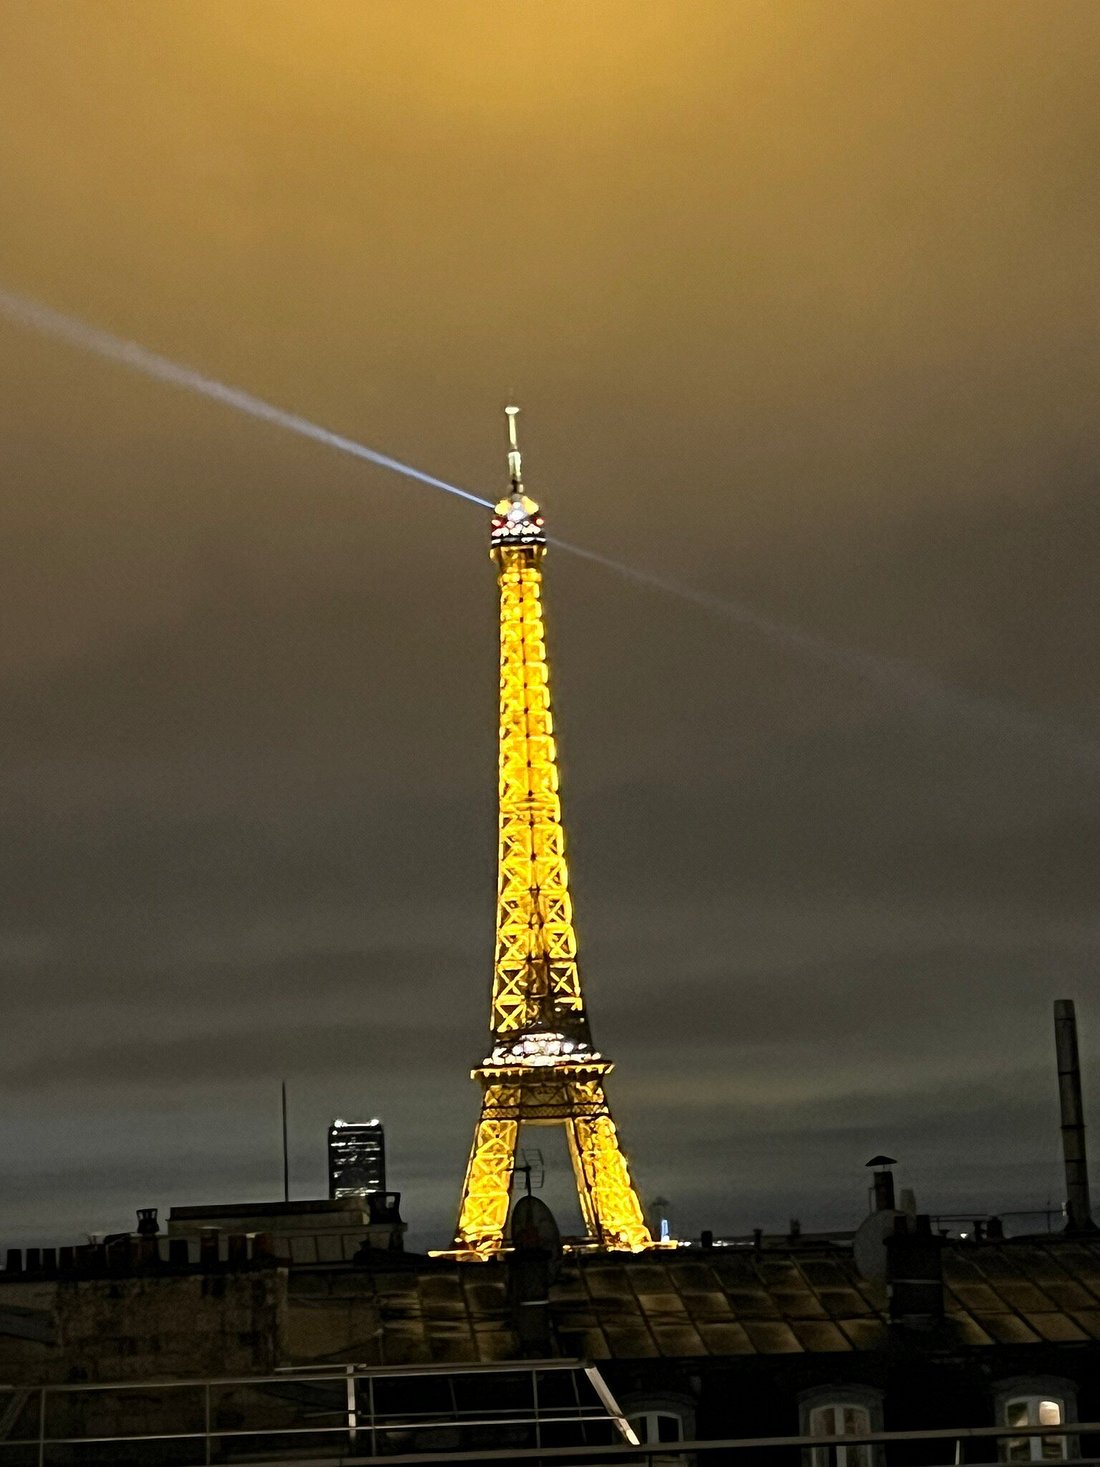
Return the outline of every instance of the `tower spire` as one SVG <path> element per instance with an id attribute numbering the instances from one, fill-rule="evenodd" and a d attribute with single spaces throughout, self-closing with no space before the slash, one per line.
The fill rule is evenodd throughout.
<path id="1" fill-rule="evenodd" d="M 510 494 L 495 506 L 491 523 L 491 556 L 497 565 L 500 596 L 499 834 L 497 923 L 488 1056 L 471 1074 L 484 1090 L 462 1196 L 456 1238 L 458 1246 L 485 1258 L 502 1247 L 520 1124 L 562 1124 L 566 1129 L 582 1217 L 591 1241 L 606 1248 L 638 1250 L 652 1245 L 605 1095 L 604 1079 L 613 1066 L 594 1049 L 580 981 L 565 852 L 541 590 L 546 541 L 539 505 L 524 492 L 515 420 L 519 408 L 508 406 Z"/>
<path id="2" fill-rule="evenodd" d="M 518 447 L 516 418 L 520 410 L 518 406 L 512 405 L 505 407 L 508 422 L 508 430 L 510 447 L 508 455 L 508 466 L 513 498 L 522 497 L 523 493 L 521 455 Z"/>

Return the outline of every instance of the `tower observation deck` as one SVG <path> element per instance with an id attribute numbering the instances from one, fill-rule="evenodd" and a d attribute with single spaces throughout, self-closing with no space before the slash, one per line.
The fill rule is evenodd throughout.
<path id="1" fill-rule="evenodd" d="M 516 407 L 508 407 L 510 493 L 494 507 L 490 554 L 497 566 L 500 603 L 499 826 L 497 923 L 488 1056 L 472 1073 L 484 1093 L 461 1198 L 456 1243 L 459 1248 L 487 1257 L 502 1247 L 520 1125 L 560 1125 L 565 1127 L 583 1221 L 591 1242 L 602 1248 L 637 1251 L 653 1246 L 605 1094 L 604 1080 L 613 1067 L 594 1047 L 581 985 L 566 862 L 541 592 L 546 540 L 540 507 L 525 494 L 516 431 Z"/>

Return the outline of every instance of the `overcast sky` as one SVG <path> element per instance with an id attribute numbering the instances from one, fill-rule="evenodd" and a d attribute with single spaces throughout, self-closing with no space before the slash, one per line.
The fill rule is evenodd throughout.
<path id="1" fill-rule="evenodd" d="M 546 588 L 582 970 L 598 1045 L 618 1063 L 610 1093 L 643 1196 L 669 1198 L 677 1232 L 854 1224 L 864 1207 L 865 1160 L 885 1150 L 930 1211 L 1040 1207 L 1061 1197 L 1050 1000 L 1077 998 L 1093 1119 L 1100 1126 L 1097 558 L 1100 9 L 1093 0 L 669 0 L 231 0 L 3 0 L 0 58 L 0 287 L 29 294 L 488 496 L 505 486 L 503 402 L 520 400 L 525 469 L 554 534 L 715 598 L 707 608 L 552 550 Z M 467 1071 L 485 1052 L 495 892 L 496 595 L 481 510 L 0 321 L 3 995 L 0 1242 L 66 1241 L 131 1223 L 134 1208 L 279 1195 L 279 1079 L 289 1080 L 295 1195 L 324 1195 L 324 1128 L 333 1116 L 381 1115 L 415 1243 L 447 1241 L 479 1099 Z M 755 628 L 743 609 L 810 637 Z"/>

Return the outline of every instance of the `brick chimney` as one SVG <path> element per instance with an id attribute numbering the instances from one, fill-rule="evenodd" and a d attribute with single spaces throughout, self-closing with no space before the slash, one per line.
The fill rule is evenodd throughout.
<path id="1" fill-rule="evenodd" d="M 894 1233 L 885 1239 L 887 1259 L 887 1282 L 891 1322 L 907 1328 L 928 1330 L 942 1322 L 944 1315 L 944 1300 L 942 1254 L 944 1240 L 933 1233 L 928 1215 L 919 1215 L 913 1219 L 902 1216 L 896 1217 Z"/>

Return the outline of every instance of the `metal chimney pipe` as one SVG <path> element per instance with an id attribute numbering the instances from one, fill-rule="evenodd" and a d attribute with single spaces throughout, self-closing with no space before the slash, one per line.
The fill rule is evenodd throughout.
<path id="1" fill-rule="evenodd" d="M 892 1211 L 896 1208 L 894 1178 L 893 1173 L 888 1169 L 883 1169 L 873 1173 L 873 1182 L 875 1211 Z"/>
<path id="2" fill-rule="evenodd" d="M 1062 1143 L 1066 1182 L 1066 1233 L 1096 1231 L 1096 1225 L 1092 1219 L 1085 1144 L 1085 1129 L 1075 1008 L 1073 1000 L 1057 1000 L 1054 1004 L 1056 1053 L 1057 1057 Z"/>

